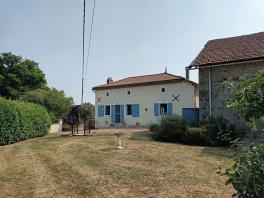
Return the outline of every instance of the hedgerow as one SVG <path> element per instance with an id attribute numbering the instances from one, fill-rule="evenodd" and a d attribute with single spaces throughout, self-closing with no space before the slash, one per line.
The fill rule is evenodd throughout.
<path id="1" fill-rule="evenodd" d="M 51 120 L 45 108 L 39 105 L 31 103 L 19 101 L 5 100 L 7 99 L 0 98 L 0 145 L 5 145 L 14 143 L 19 141 L 24 140 L 31 138 L 43 136 L 47 134 L 50 128 Z"/>
<path id="2" fill-rule="evenodd" d="M 162 118 L 158 124 L 151 124 L 149 127 L 153 134 L 153 138 L 160 141 L 177 142 L 194 145 L 209 146 L 219 146 L 228 147 L 235 140 L 240 137 L 236 130 L 234 125 L 230 124 L 227 120 L 221 117 L 213 118 L 201 122 L 201 128 L 193 127 L 189 127 L 182 117 L 178 116 L 168 116 Z"/>

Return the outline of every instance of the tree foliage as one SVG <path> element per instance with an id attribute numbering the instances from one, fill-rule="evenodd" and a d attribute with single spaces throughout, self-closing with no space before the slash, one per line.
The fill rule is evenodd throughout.
<path id="1" fill-rule="evenodd" d="M 42 105 L 46 108 L 49 113 L 52 120 L 54 122 L 58 121 L 58 119 L 63 119 L 68 113 L 70 109 L 70 107 L 73 103 L 73 98 L 71 97 L 66 97 L 63 91 L 60 91 L 54 88 L 46 88 L 44 89 L 38 89 L 24 93 L 26 94 L 22 96 L 22 99 L 26 101 L 31 102 Z"/>
<path id="2" fill-rule="evenodd" d="M 250 197 L 259 198 L 263 197 L 264 193 L 264 144 L 260 144 L 255 147 L 252 146 L 248 149 L 244 151 L 239 146 L 236 151 L 234 160 L 235 162 L 231 169 L 228 169 L 222 174 L 227 176 L 228 180 L 226 181 L 226 185 L 232 184 L 232 185 L 236 192 L 233 196 L 241 197 L 242 198 L 246 198 Z"/>
<path id="3" fill-rule="evenodd" d="M 255 76 L 251 77 L 246 76 L 242 78 L 237 82 L 230 82 L 228 83 L 230 90 L 230 92 L 232 99 L 228 102 L 227 107 L 231 108 L 233 110 L 240 116 L 244 118 L 249 122 L 252 129 L 256 131 L 256 121 L 259 120 L 264 120 L 264 70 L 260 70 Z"/>
<path id="4" fill-rule="evenodd" d="M 81 105 L 78 108 L 79 114 L 80 112 L 80 119 L 85 120 L 89 119 L 90 118 L 94 119 L 95 106 L 93 104 L 89 103 L 85 103 Z"/>
<path id="5" fill-rule="evenodd" d="M 28 91 L 36 89 L 45 87 L 47 83 L 45 78 L 45 74 L 41 70 L 36 62 L 26 59 L 22 59 L 22 57 L 13 54 L 9 52 L 10 53 L 4 53 L 0 54 L 0 96 L 11 99 L 19 99 L 22 94 Z"/>

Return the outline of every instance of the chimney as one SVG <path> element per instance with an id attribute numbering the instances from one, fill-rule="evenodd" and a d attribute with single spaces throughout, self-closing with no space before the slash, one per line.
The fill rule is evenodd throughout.
<path id="1" fill-rule="evenodd" d="M 189 67 L 184 68 L 186 69 L 186 79 L 190 80 L 189 79 Z"/>
<path id="2" fill-rule="evenodd" d="M 112 77 L 108 77 L 107 82 L 107 84 L 109 84 L 113 83 L 113 81 Z"/>

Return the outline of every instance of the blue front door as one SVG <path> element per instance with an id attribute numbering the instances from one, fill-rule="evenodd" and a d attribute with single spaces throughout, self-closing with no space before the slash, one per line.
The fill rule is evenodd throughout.
<path id="1" fill-rule="evenodd" d="M 124 123 L 124 105 L 111 105 L 111 122 L 112 124 L 119 123 Z"/>
<path id="2" fill-rule="evenodd" d="M 120 105 L 115 105 L 115 123 L 120 123 Z"/>

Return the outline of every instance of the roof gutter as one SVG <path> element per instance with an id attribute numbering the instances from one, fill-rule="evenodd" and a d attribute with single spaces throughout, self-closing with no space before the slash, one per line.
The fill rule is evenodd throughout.
<path id="1" fill-rule="evenodd" d="M 199 65 L 189 66 L 185 67 L 186 71 L 189 70 L 201 69 L 205 68 L 218 67 L 222 66 L 235 65 L 239 64 L 244 63 L 259 62 L 264 61 L 264 57 L 263 57 L 259 59 L 254 59 L 241 61 L 237 61 L 226 63 L 220 63 L 208 65 Z"/>

